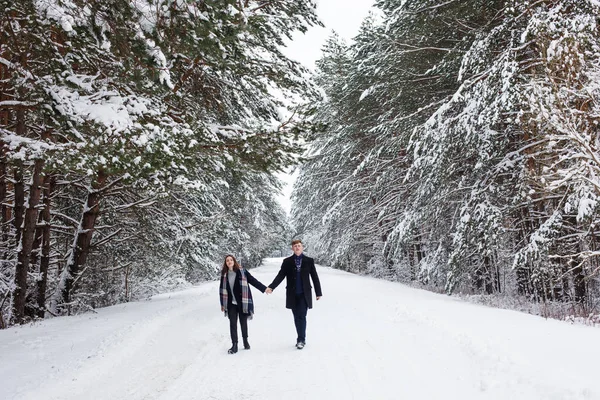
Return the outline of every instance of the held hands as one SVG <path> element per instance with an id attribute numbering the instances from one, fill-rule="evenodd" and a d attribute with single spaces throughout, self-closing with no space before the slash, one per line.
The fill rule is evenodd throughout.
<path id="1" fill-rule="evenodd" d="M 273 291 L 274 290 L 269 287 L 267 287 L 265 291 L 266 294 L 271 294 Z"/>

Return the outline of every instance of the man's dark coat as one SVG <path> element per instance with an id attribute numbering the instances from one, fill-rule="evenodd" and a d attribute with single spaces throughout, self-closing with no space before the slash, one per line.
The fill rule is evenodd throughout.
<path id="1" fill-rule="evenodd" d="M 284 259 L 280 271 L 269 286 L 270 288 L 274 289 L 282 282 L 284 278 L 287 278 L 286 295 L 286 308 L 290 309 L 294 308 L 296 302 L 295 298 L 296 294 L 296 268 L 294 255 Z M 321 286 L 314 262 L 315 259 L 302 255 L 301 275 L 304 294 L 308 308 L 312 308 L 312 288 L 309 277 L 311 278 L 315 288 L 316 297 L 322 296 Z"/>

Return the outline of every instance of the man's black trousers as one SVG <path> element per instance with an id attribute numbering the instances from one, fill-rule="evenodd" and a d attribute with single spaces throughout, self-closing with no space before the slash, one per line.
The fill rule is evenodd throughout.
<path id="1" fill-rule="evenodd" d="M 304 294 L 297 294 L 295 300 L 295 306 L 292 310 L 297 333 L 297 342 L 305 342 L 306 338 L 306 326 L 307 324 L 306 319 L 308 307 L 305 299 Z"/>

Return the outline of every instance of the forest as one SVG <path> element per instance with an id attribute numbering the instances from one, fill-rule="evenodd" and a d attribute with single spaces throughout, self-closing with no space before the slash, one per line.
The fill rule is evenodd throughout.
<path id="1" fill-rule="evenodd" d="M 46 317 L 74 314 L 133 300 L 216 278 L 225 253 L 235 253 L 246 267 L 255 267 L 275 250 L 287 247 L 292 236 L 303 240 L 308 253 L 322 265 L 451 294 L 495 296 L 552 306 L 578 316 L 598 315 L 600 303 L 599 221 L 600 167 L 600 2 L 596 0 L 378 0 L 351 43 L 332 33 L 313 72 L 281 52 L 293 35 L 321 25 L 312 0 L 0 0 L 0 329 Z M 289 218 L 276 199 L 282 184 L 275 175 L 294 166 L 297 174 Z"/>
<path id="2" fill-rule="evenodd" d="M 325 128 L 311 135 L 310 157 L 301 167 L 293 196 L 293 217 L 318 261 L 344 270 L 399 281 L 450 294 L 489 295 L 554 306 L 556 311 L 585 317 L 599 312 L 599 243 L 600 141 L 600 2 L 593 0 L 378 0 L 374 11 L 363 23 L 354 41 L 348 44 L 334 34 L 328 41 L 314 77 L 322 92 L 312 119 Z"/>
<path id="3" fill-rule="evenodd" d="M 305 68 L 284 56 L 280 49 L 291 34 L 318 24 L 313 2 L 301 0 L 271 1 L 69 0 L 0 0 L 0 328 L 45 317 L 78 313 L 113 304 L 140 299 L 185 285 L 215 278 L 226 253 L 234 253 L 246 267 L 257 266 L 266 255 L 288 241 L 290 228 L 286 214 L 276 199 L 280 184 L 273 174 L 295 163 L 302 150 L 299 140 L 308 128 L 299 116 L 299 99 L 315 91 Z"/>

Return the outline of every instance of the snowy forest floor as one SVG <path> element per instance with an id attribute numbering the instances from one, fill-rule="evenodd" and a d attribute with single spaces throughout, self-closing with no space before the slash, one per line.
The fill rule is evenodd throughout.
<path id="1" fill-rule="evenodd" d="M 303 351 L 295 349 L 295 331 L 291 312 L 284 307 L 285 281 L 270 297 L 253 289 L 257 314 L 249 324 L 249 340 L 253 349 L 233 355 L 225 353 L 230 346 L 227 320 L 219 310 L 218 282 L 209 282 L 179 292 L 155 296 L 149 301 L 124 304 L 97 310 L 96 314 L 56 318 L 38 323 L 0 331 L 0 391 L 2 399 L 199 399 L 428 399 L 600 399 L 600 381 L 597 374 L 597 363 L 600 358 L 600 329 L 548 319 L 507 310 L 494 309 L 398 284 L 319 267 L 324 296 L 308 314 L 307 345 Z M 268 285 L 279 269 L 281 259 L 268 259 L 252 274 Z"/>

